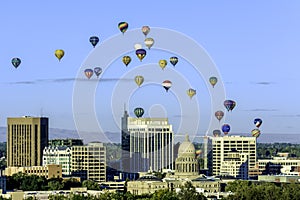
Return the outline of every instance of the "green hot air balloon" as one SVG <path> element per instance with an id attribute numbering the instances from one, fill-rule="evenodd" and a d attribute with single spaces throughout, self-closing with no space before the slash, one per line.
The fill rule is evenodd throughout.
<path id="1" fill-rule="evenodd" d="M 216 77 L 211 77 L 210 76 L 209 81 L 213 88 L 215 86 L 218 80 Z"/>
<path id="2" fill-rule="evenodd" d="M 131 61 L 131 57 L 129 56 L 123 56 L 122 61 L 127 67 L 128 65 Z"/>
<path id="3" fill-rule="evenodd" d="M 144 109 L 140 107 L 134 109 L 134 114 L 137 115 L 135 116 L 139 118 L 143 116 L 144 112 Z"/>
<path id="4" fill-rule="evenodd" d="M 11 61 L 12 65 L 16 68 L 18 68 L 18 67 L 21 63 L 21 59 L 19 58 L 13 58 Z"/>

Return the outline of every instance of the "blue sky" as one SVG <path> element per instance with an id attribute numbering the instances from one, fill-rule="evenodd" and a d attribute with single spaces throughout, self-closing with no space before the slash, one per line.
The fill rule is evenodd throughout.
<path id="1" fill-rule="evenodd" d="M 74 83 L 73 79 L 81 73 L 80 67 L 95 50 L 88 41 L 90 36 L 97 35 L 101 39 L 98 45 L 121 34 L 116 25 L 121 21 L 129 22 L 129 30 L 139 29 L 144 25 L 169 29 L 182 33 L 197 42 L 206 51 L 217 67 L 226 92 L 226 97 L 237 102 L 236 108 L 221 123 L 229 123 L 233 133 L 250 132 L 254 128 L 253 119 L 259 117 L 263 119 L 261 129 L 262 133 L 299 133 L 300 115 L 298 79 L 300 72 L 299 68 L 300 36 L 300 3 L 296 1 L 285 2 L 281 1 L 195 1 L 182 2 L 166 1 L 151 1 L 142 3 L 118 1 L 81 1 L 77 2 L 57 1 L 11 1 L 0 2 L 1 31 L 0 44 L 0 79 L 1 99 L 0 126 L 6 126 L 6 117 L 28 115 L 38 116 L 42 114 L 50 118 L 50 126 L 55 128 L 76 129 L 73 117 L 72 102 Z M 141 63 L 134 61 L 126 68 L 117 57 L 102 76 L 103 80 L 109 80 L 98 86 L 95 92 L 95 111 L 99 122 L 104 122 L 104 131 L 118 131 L 118 121 L 112 116 L 111 105 L 113 95 L 110 91 L 120 82 L 119 78 L 131 70 L 137 69 Z M 155 113 L 155 109 L 164 111 L 174 125 L 174 131 L 178 130 L 182 115 L 179 107 L 180 101 L 170 94 L 168 98 L 155 92 L 161 89 L 159 84 L 150 84 L 133 93 L 128 104 L 131 115 L 135 106 L 143 106 L 146 111 L 145 116 Z M 192 87 L 197 88 L 197 94 L 192 104 L 198 104 L 201 115 L 201 122 L 197 132 L 206 132 L 213 111 L 209 109 L 211 105 L 210 93 L 205 80 L 189 71 L 192 66 L 182 59 L 174 69 L 187 78 Z M 168 59 L 172 54 L 155 50 L 154 44 L 152 57 L 147 55 L 142 64 L 157 63 L 159 58 Z M 60 62 L 54 57 L 55 49 L 65 49 L 65 56 Z M 10 63 L 13 57 L 20 57 L 22 62 L 17 70 Z"/>

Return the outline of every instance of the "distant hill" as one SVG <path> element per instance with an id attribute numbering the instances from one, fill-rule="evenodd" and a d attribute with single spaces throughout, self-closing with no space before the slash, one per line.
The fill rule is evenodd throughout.
<path id="1" fill-rule="evenodd" d="M 49 139 L 60 138 L 82 138 L 84 141 L 86 143 L 94 141 L 108 142 L 115 143 L 120 143 L 120 133 L 116 132 L 106 132 L 103 134 L 91 132 L 81 132 L 79 135 L 78 132 L 76 130 L 72 130 L 55 128 L 50 128 L 49 131 Z M 6 142 L 6 127 L 0 127 L 0 142 Z"/>

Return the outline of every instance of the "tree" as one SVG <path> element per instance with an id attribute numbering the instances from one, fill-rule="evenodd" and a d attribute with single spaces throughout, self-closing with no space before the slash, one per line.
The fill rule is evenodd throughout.
<path id="1" fill-rule="evenodd" d="M 62 179 L 60 178 L 52 178 L 48 180 L 48 190 L 60 190 L 64 188 L 64 184 L 62 183 Z"/>
<path id="2" fill-rule="evenodd" d="M 84 180 L 82 184 L 82 186 L 87 188 L 89 190 L 100 190 L 100 187 L 98 183 L 94 181 L 90 180 Z"/>
<path id="3" fill-rule="evenodd" d="M 155 192 L 152 196 L 151 200 L 179 200 L 179 198 L 178 198 L 176 193 L 173 191 L 171 191 L 167 189 L 163 190 L 159 190 Z"/>

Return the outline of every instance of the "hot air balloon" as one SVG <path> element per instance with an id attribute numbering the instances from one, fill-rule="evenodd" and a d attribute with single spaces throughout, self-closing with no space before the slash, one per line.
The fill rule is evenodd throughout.
<path id="1" fill-rule="evenodd" d="M 226 135 L 229 133 L 230 129 L 230 125 L 229 124 L 225 124 L 222 126 L 222 130 L 225 136 Z"/>
<path id="2" fill-rule="evenodd" d="M 211 77 L 210 76 L 209 81 L 213 88 L 215 86 L 218 80 L 216 77 Z"/>
<path id="3" fill-rule="evenodd" d="M 96 36 L 91 36 L 89 39 L 90 42 L 94 48 L 95 48 L 95 47 L 99 41 L 99 38 Z"/>
<path id="4" fill-rule="evenodd" d="M 90 79 L 91 78 L 93 74 L 93 70 L 91 69 L 85 69 L 84 72 L 87 78 Z"/>
<path id="5" fill-rule="evenodd" d="M 222 136 L 221 135 L 221 131 L 219 130 L 214 130 L 213 132 L 213 136 L 216 137 Z"/>
<path id="6" fill-rule="evenodd" d="M 128 28 L 128 23 L 126 22 L 120 22 L 118 25 L 118 27 L 123 34 L 125 33 Z"/>
<path id="7" fill-rule="evenodd" d="M 128 65 L 131 61 L 131 57 L 129 56 L 123 56 L 122 60 L 125 65 L 128 66 Z"/>
<path id="8" fill-rule="evenodd" d="M 135 50 L 142 49 L 142 44 L 138 43 L 137 42 L 134 46 L 134 48 Z"/>
<path id="9" fill-rule="evenodd" d="M 236 105 L 236 102 L 232 100 L 225 100 L 224 103 L 224 105 L 227 110 L 228 111 L 232 111 Z"/>
<path id="10" fill-rule="evenodd" d="M 258 138 L 259 137 L 261 133 L 259 129 L 253 129 L 251 132 L 252 136 Z"/>
<path id="11" fill-rule="evenodd" d="M 163 69 L 166 67 L 167 63 L 167 61 L 165 60 L 160 60 L 159 62 L 159 66 Z"/>
<path id="12" fill-rule="evenodd" d="M 224 112 L 222 111 L 216 111 L 215 113 L 215 117 L 220 121 L 223 117 L 224 116 Z"/>
<path id="13" fill-rule="evenodd" d="M 19 58 L 13 58 L 11 61 L 12 65 L 16 68 L 18 68 L 18 67 L 21 63 L 21 59 Z"/>
<path id="14" fill-rule="evenodd" d="M 191 88 L 187 90 L 187 94 L 192 100 L 192 97 L 196 94 L 196 90 L 195 90 Z"/>
<path id="15" fill-rule="evenodd" d="M 154 42 L 154 39 L 152 38 L 146 38 L 144 41 L 145 44 L 148 48 L 149 49 L 153 46 Z"/>
<path id="16" fill-rule="evenodd" d="M 144 81 L 144 77 L 142 76 L 136 76 L 135 79 L 136 84 L 140 87 Z"/>
<path id="17" fill-rule="evenodd" d="M 258 128 L 261 126 L 262 122 L 263 121 L 259 118 L 255 118 L 254 121 L 255 126 Z"/>
<path id="18" fill-rule="evenodd" d="M 163 81 L 162 85 L 165 89 L 167 93 L 168 91 L 171 87 L 172 86 L 172 82 L 168 80 L 164 80 L 166 81 Z"/>
<path id="19" fill-rule="evenodd" d="M 145 36 L 146 37 L 150 31 L 150 27 L 148 26 L 143 26 L 142 29 L 142 31 Z"/>
<path id="20" fill-rule="evenodd" d="M 175 68 L 175 66 L 178 62 L 178 58 L 176 57 L 170 57 L 170 62 Z"/>
<path id="21" fill-rule="evenodd" d="M 137 49 L 136 52 L 136 54 L 140 61 L 144 60 L 143 59 L 146 55 L 146 50 L 142 49 Z"/>
<path id="22" fill-rule="evenodd" d="M 144 112 L 144 109 L 139 107 L 137 108 L 136 109 L 135 107 L 134 112 L 137 118 L 138 117 L 139 118 L 143 116 Z"/>
<path id="23" fill-rule="evenodd" d="M 64 50 L 60 49 L 58 49 L 55 51 L 55 55 L 58 59 L 60 61 L 64 55 Z"/>
<path id="24" fill-rule="evenodd" d="M 95 75 L 96 73 L 97 79 L 99 76 L 102 72 L 102 68 L 98 67 L 95 67 L 94 70 Z"/>

